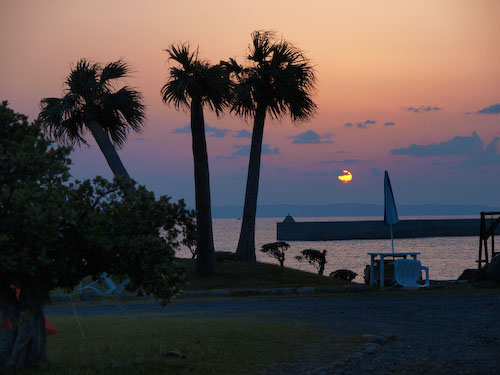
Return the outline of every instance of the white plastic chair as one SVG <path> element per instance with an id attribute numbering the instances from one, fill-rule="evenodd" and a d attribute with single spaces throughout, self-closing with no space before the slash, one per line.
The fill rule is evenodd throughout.
<path id="1" fill-rule="evenodd" d="M 127 279 L 117 286 L 113 280 L 108 276 L 106 272 L 102 273 L 99 279 L 92 282 L 84 286 L 81 285 L 81 282 L 78 286 L 78 293 L 86 289 L 89 289 L 94 291 L 100 295 L 104 296 L 108 295 L 112 293 L 119 294 L 123 291 L 125 287 L 131 280 Z M 107 287 L 104 291 L 97 287 L 100 280 L 104 281 Z"/>
<path id="2" fill-rule="evenodd" d="M 429 287 L 429 268 L 421 265 L 421 263 L 419 260 L 411 259 L 399 259 L 394 261 L 394 274 L 396 283 L 397 283 L 405 288 L 418 288 L 422 286 L 417 282 L 421 277 L 421 271 L 424 270 L 426 274 L 425 287 Z"/>

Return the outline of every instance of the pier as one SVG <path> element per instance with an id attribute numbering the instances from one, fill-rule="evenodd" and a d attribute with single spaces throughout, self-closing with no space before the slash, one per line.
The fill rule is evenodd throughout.
<path id="1" fill-rule="evenodd" d="M 291 216 L 287 216 L 284 221 L 277 223 L 277 240 L 282 241 L 318 241 L 351 240 L 384 239 L 390 238 L 389 228 L 385 226 L 383 220 L 375 221 L 342 221 L 320 222 L 296 222 Z M 398 224 L 393 227 L 394 238 L 448 237 L 461 236 L 480 236 L 481 219 L 423 219 L 421 220 L 400 220 Z"/>

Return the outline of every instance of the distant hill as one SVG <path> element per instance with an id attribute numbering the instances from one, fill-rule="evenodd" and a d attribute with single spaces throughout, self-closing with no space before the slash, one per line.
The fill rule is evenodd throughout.
<path id="1" fill-rule="evenodd" d="M 344 204 L 306 205 L 262 205 L 258 206 L 257 217 L 284 217 L 289 214 L 295 217 L 327 217 L 350 216 L 374 216 L 383 217 L 384 211 L 383 205 L 371 204 L 357 204 L 348 203 Z M 425 204 L 421 205 L 398 205 L 397 208 L 399 216 L 435 216 L 458 215 L 479 215 L 481 211 L 491 212 L 495 211 L 500 213 L 500 207 L 495 207 L 479 205 L 452 205 L 430 204 Z M 215 218 L 241 218 L 243 210 L 241 206 L 213 206 L 211 215 Z"/>

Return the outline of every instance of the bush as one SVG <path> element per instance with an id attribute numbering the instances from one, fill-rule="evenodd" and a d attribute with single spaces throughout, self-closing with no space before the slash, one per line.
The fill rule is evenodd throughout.
<path id="1" fill-rule="evenodd" d="M 338 280 L 350 282 L 358 275 L 354 272 L 350 270 L 344 269 L 340 269 L 335 271 L 331 272 L 329 276 L 335 280 Z"/>
<path id="2" fill-rule="evenodd" d="M 41 133 L 39 122 L 28 123 L 26 116 L 15 113 L 3 102 L 0 106 L 0 371 L 30 365 L 39 365 L 46 360 L 46 339 L 44 325 L 44 306 L 50 291 L 58 287 L 72 289 L 83 278 L 89 275 L 96 279 L 102 272 L 108 272 L 120 281 L 128 278 L 127 291 L 151 295 L 166 304 L 184 282 L 184 273 L 175 261 L 175 251 L 179 246 L 179 238 L 192 224 L 192 213 L 186 210 L 183 200 L 175 203 L 165 196 L 157 198 L 143 187 L 135 187 L 133 181 L 123 179 L 110 182 L 100 177 L 90 180 L 69 182 L 70 148 L 56 146 Z M 16 297 L 16 288 L 21 292 Z"/>
<path id="3" fill-rule="evenodd" d="M 319 275 L 323 275 L 325 266 L 327 262 L 326 259 L 327 250 L 322 251 L 315 249 L 306 249 L 301 251 L 301 255 L 295 257 L 300 262 L 307 262 L 312 265 L 317 269 Z"/>
<path id="4" fill-rule="evenodd" d="M 272 257 L 278 260 L 280 264 L 281 267 L 284 267 L 285 253 L 290 247 L 288 243 L 281 241 L 278 242 L 270 243 L 263 245 L 260 251 L 264 253 L 268 254 L 268 256 Z"/>

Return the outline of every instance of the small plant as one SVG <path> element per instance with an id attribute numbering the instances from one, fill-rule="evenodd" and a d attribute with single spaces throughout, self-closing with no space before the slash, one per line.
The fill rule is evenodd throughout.
<path id="1" fill-rule="evenodd" d="M 347 269 L 340 269 L 330 273 L 330 277 L 334 279 L 334 280 L 338 280 L 350 282 L 357 276 L 357 273 Z"/>
<path id="2" fill-rule="evenodd" d="M 327 250 L 322 251 L 315 249 L 306 249 L 301 251 L 301 255 L 295 257 L 300 262 L 307 262 L 312 265 L 317 269 L 319 275 L 323 275 L 324 269 L 327 262 L 326 258 Z"/>
<path id="3" fill-rule="evenodd" d="M 278 260 L 280 264 L 281 267 L 284 267 L 285 253 L 290 247 L 291 246 L 287 243 L 282 241 L 277 241 L 279 242 L 270 243 L 263 245 L 260 250 L 262 252 L 268 254 L 268 256 L 272 257 Z"/>

